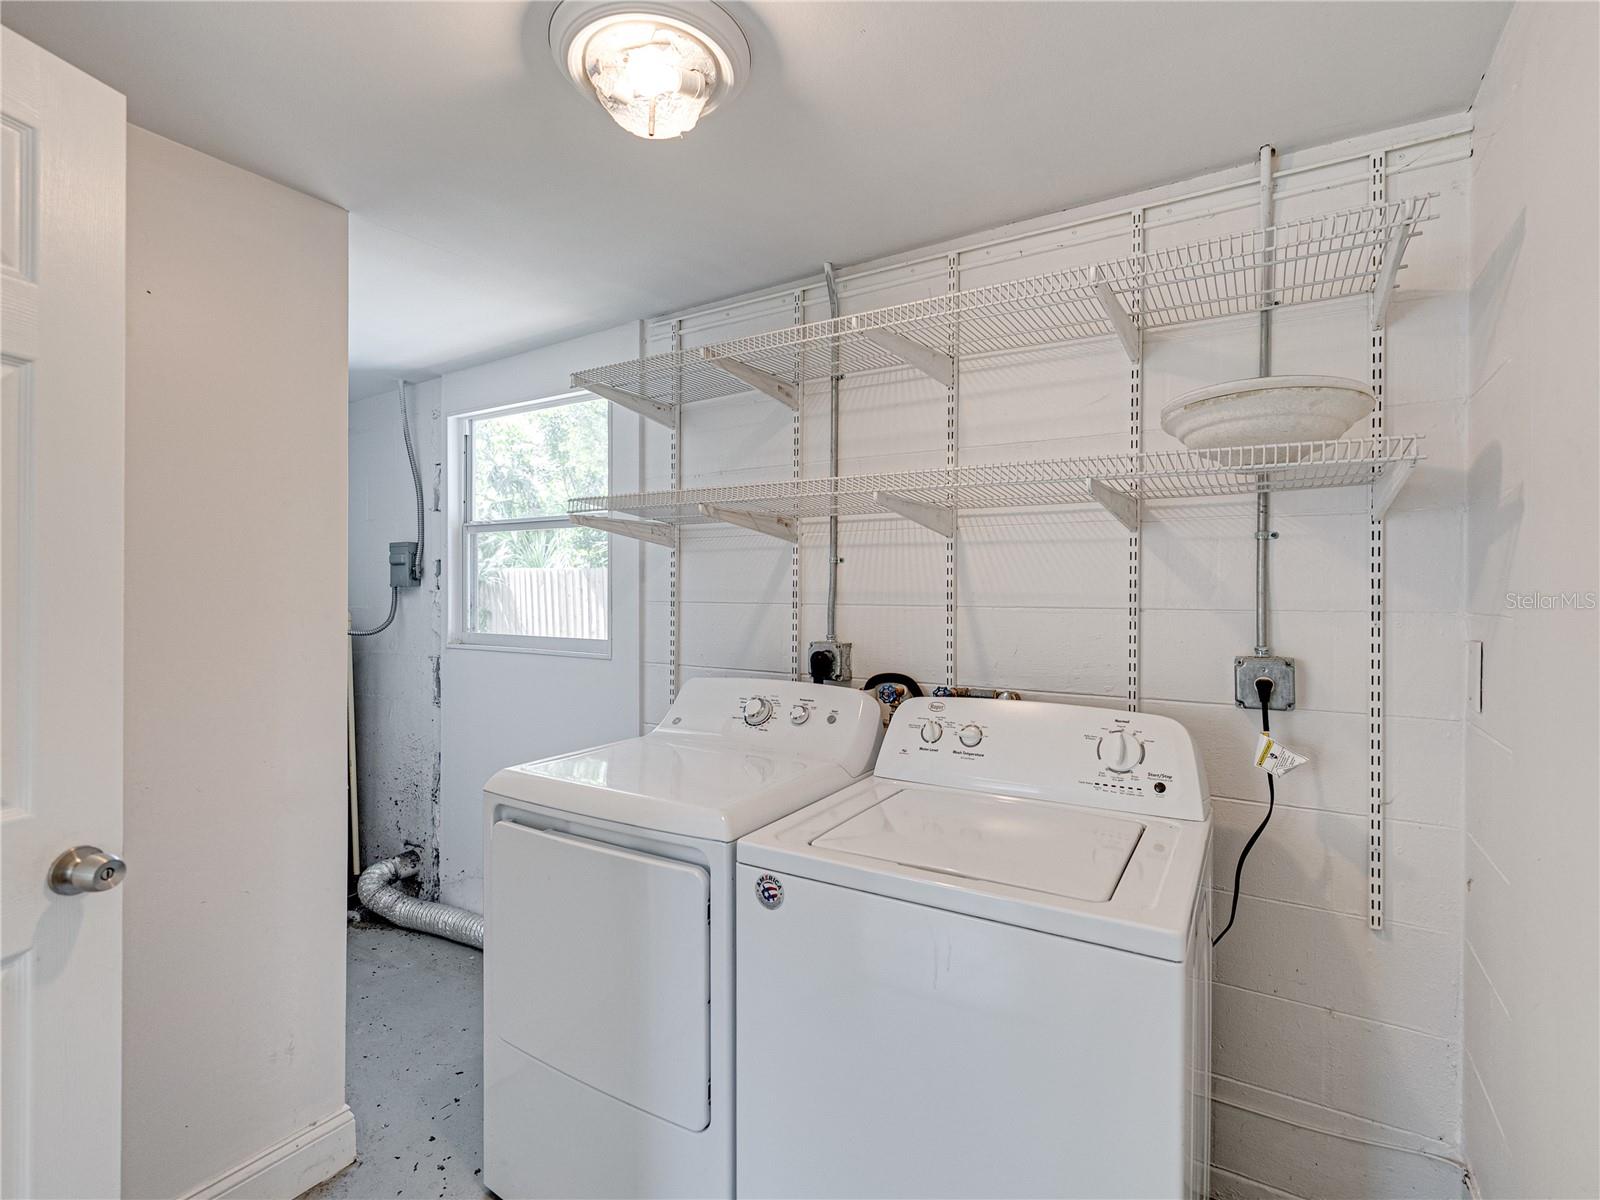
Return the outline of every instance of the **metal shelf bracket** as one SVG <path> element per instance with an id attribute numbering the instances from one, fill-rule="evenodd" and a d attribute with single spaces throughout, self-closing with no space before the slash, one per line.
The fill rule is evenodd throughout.
<path id="1" fill-rule="evenodd" d="M 578 385 L 612 403 L 670 428 L 674 427 L 673 406 L 656 402 L 647 398 L 606 384 L 590 382 Z"/>
<path id="2" fill-rule="evenodd" d="M 662 522 L 633 518 L 620 518 L 586 514 L 573 514 L 570 518 L 573 524 L 650 542 L 671 548 L 675 542 L 675 530 L 673 526 Z"/>
<path id="3" fill-rule="evenodd" d="M 1397 223 L 1388 238 L 1370 299 L 1370 330 L 1375 331 L 1381 330 L 1386 322 L 1387 311 L 1395 289 L 1396 277 L 1415 224 L 1415 219 L 1404 219 Z"/>
<path id="4" fill-rule="evenodd" d="M 931 505 L 886 492 L 874 492 L 872 497 L 873 503 L 949 539 L 953 539 L 956 534 L 956 514 L 953 508 Z"/>
<path id="5" fill-rule="evenodd" d="M 1113 517 L 1131 533 L 1139 530 L 1139 503 L 1136 497 L 1099 479 L 1089 479 L 1088 485 L 1093 498 Z"/>
<path id="6" fill-rule="evenodd" d="M 1371 515 L 1374 520 L 1382 520 L 1395 499 L 1408 481 L 1416 463 L 1411 461 L 1390 463 L 1373 482 L 1371 496 Z"/>
<path id="7" fill-rule="evenodd" d="M 752 367 L 734 358 L 718 357 L 708 349 L 702 349 L 701 355 L 707 362 L 756 390 L 782 403 L 792 410 L 798 411 L 799 405 L 797 393 L 794 386 L 766 372 Z"/>
<path id="8" fill-rule="evenodd" d="M 702 503 L 696 507 L 702 516 L 725 523 L 737 526 L 798 545 L 799 537 L 798 522 L 791 518 L 765 513 L 734 509 L 712 504 Z"/>
<path id="9" fill-rule="evenodd" d="M 1137 363 L 1141 358 L 1141 345 L 1139 329 L 1117 298 L 1113 289 L 1100 268 L 1096 267 L 1092 274 L 1091 285 L 1109 323 L 1116 334 L 1130 362 Z"/>
<path id="10" fill-rule="evenodd" d="M 861 336 L 947 388 L 955 386 L 955 364 L 950 355 L 929 348 L 903 335 L 879 328 L 861 328 L 858 324 L 857 329 Z"/>

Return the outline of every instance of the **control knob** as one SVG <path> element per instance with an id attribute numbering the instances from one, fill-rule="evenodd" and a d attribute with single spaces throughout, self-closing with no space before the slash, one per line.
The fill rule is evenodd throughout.
<path id="1" fill-rule="evenodd" d="M 805 725 L 811 714 L 810 708 L 804 705 L 797 705 L 792 707 L 789 713 L 790 723 L 795 726 Z"/>
<path id="2" fill-rule="evenodd" d="M 1143 761 L 1145 749 L 1138 737 L 1121 729 L 1104 734 L 1100 739 L 1097 748 L 1097 759 L 1110 771 L 1121 774 L 1130 772 Z"/>
<path id="3" fill-rule="evenodd" d="M 976 747 L 983 739 L 983 730 L 975 724 L 969 724 L 962 727 L 958 736 L 962 746 L 969 748 Z"/>
<path id="4" fill-rule="evenodd" d="M 925 720 L 921 727 L 921 737 L 924 742 L 930 744 L 937 743 L 943 735 L 943 727 L 935 720 Z"/>
<path id="5" fill-rule="evenodd" d="M 754 727 L 762 725 L 772 717 L 773 707 L 771 701 L 763 697 L 751 697 L 745 703 L 742 710 L 744 722 L 748 725 Z"/>

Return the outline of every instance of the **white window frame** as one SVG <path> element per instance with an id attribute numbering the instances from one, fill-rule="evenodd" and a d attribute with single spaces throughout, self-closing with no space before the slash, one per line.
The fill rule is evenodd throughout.
<path id="1" fill-rule="evenodd" d="M 579 527 L 565 515 L 503 520 L 472 520 L 472 436 L 475 423 L 580 402 L 597 401 L 604 405 L 606 419 L 607 485 L 609 481 L 614 432 L 612 406 L 585 389 L 462 414 L 450 419 L 452 443 L 456 448 L 456 502 L 448 551 L 453 560 L 450 576 L 452 583 L 449 645 L 454 648 L 504 651 L 596 659 L 611 659 L 615 619 L 615 539 L 607 534 L 606 599 L 606 639 L 586 639 L 483 633 L 470 630 L 469 612 L 472 599 L 474 534 Z"/>

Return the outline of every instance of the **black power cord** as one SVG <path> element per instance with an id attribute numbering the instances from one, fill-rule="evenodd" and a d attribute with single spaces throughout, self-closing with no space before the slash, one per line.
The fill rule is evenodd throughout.
<path id="1" fill-rule="evenodd" d="M 1275 807 L 1275 781 L 1272 772 L 1267 773 L 1269 802 L 1266 814 L 1244 846 L 1236 863 L 1232 899 L 1228 921 L 1222 930 L 1212 939 L 1212 946 L 1217 945 L 1233 926 L 1237 914 L 1243 869 L 1248 856 L 1270 821 Z M 1261 703 L 1262 733 L 1270 733 L 1269 701 L 1273 686 L 1272 679 L 1265 677 L 1256 679 L 1256 689 Z"/>

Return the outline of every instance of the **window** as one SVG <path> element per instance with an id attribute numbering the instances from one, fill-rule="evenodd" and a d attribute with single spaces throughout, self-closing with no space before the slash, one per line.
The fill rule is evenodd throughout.
<path id="1" fill-rule="evenodd" d="M 608 490 L 609 405 L 585 392 L 467 418 L 464 422 L 459 593 L 461 603 L 456 618 L 458 641 L 584 654 L 609 654 L 609 538 L 604 532 L 575 525 L 565 515 L 569 497 L 602 494 Z"/>

